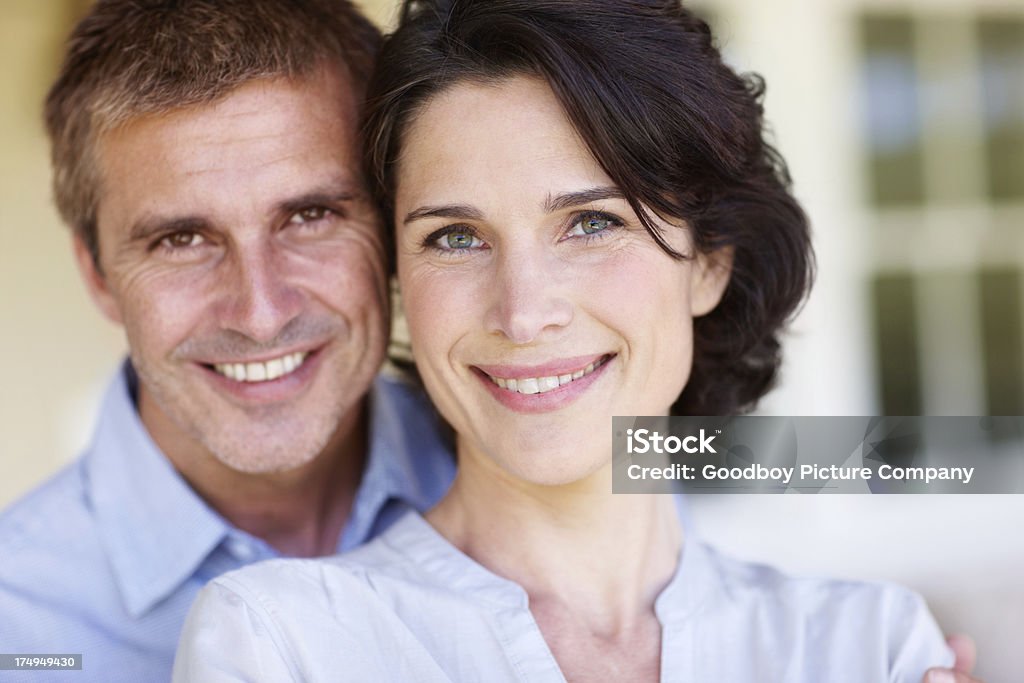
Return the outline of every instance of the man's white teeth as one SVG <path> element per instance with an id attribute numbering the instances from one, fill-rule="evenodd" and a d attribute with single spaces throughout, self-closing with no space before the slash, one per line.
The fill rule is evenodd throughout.
<path id="1" fill-rule="evenodd" d="M 548 392 L 591 373 L 606 362 L 607 358 L 603 358 L 595 363 L 591 363 L 583 369 L 569 374 L 531 378 L 509 379 L 493 377 L 489 378 L 500 388 L 519 393 L 529 395 Z"/>
<path id="2" fill-rule="evenodd" d="M 262 362 L 214 364 L 214 369 L 219 373 L 233 380 L 241 382 L 258 382 L 275 380 L 294 371 L 301 366 L 308 354 L 304 352 L 299 352 Z"/>

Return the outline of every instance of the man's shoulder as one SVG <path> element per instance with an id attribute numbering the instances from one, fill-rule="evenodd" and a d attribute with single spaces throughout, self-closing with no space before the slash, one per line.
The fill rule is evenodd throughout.
<path id="1" fill-rule="evenodd" d="M 94 547 L 96 529 L 86 491 L 86 473 L 83 460 L 79 459 L 64 467 L 58 472 L 0 512 L 0 553 L 11 560 L 12 553 L 45 552 L 68 558 L 77 548 Z M 11 566 L 10 561 L 0 565 L 0 577 L 4 574 L 4 569 Z"/>
<path id="2" fill-rule="evenodd" d="M 62 557 L 62 564 L 80 558 L 79 553 L 97 549 L 98 526 L 91 494 L 90 478 L 95 476 L 95 463 L 102 450 L 100 440 L 104 422 L 117 422 L 119 411 L 112 406 L 120 400 L 129 405 L 126 370 L 122 368 L 111 379 L 98 414 L 91 443 L 80 455 L 33 489 L 0 511 L 0 556 L 11 557 L 11 553 L 47 552 Z M 4 576 L 13 563 L 0 563 L 0 577 Z"/>
<path id="3" fill-rule="evenodd" d="M 0 611 L 4 616 L 6 631 L 5 644 L 12 646 L 18 643 L 33 645 L 54 641 L 53 629 L 73 628 L 72 623 L 86 622 L 102 616 L 105 606 L 116 600 L 116 590 L 95 519 L 92 514 L 86 492 L 83 463 L 77 460 L 0 513 L 0 554 L 4 559 L 0 564 Z"/>
<path id="4" fill-rule="evenodd" d="M 0 593 L 19 592 L 24 595 L 38 595 L 39 599 L 54 600 L 72 584 L 68 577 L 89 575 L 95 578 L 98 572 L 108 571 L 98 526 L 88 499 L 85 468 L 82 460 L 76 460 L 0 513 L 0 555 L 6 559 L 0 564 Z"/>

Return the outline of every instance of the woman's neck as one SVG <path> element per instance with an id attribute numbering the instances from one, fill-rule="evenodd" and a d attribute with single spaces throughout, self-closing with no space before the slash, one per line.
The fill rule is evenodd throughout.
<path id="1" fill-rule="evenodd" d="M 585 621 L 595 633 L 615 633 L 630 629 L 632 625 L 653 615 L 654 600 L 674 575 L 682 542 L 682 532 L 671 496 L 612 495 L 610 465 L 583 480 L 564 486 L 540 486 L 515 478 L 486 458 L 460 457 L 459 472 L 449 494 L 427 515 L 428 521 L 458 548 L 493 572 L 520 584 L 530 596 L 531 609 L 565 609 Z"/>

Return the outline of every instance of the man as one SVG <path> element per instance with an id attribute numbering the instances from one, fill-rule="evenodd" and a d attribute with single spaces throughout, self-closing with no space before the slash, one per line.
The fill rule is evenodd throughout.
<path id="1" fill-rule="evenodd" d="M 82 670 L 64 675 L 73 681 L 168 680 L 177 636 L 193 596 L 209 578 L 251 562 L 278 556 L 315 556 L 352 548 L 383 530 L 406 508 L 429 508 L 449 484 L 454 468 L 422 397 L 387 379 L 373 379 L 383 357 L 387 334 L 387 252 L 375 209 L 367 203 L 358 173 L 357 108 L 380 36 L 345 0 L 100 0 L 71 36 L 63 69 L 47 100 L 46 119 L 52 143 L 57 205 L 73 232 L 76 257 L 87 287 L 103 313 L 125 328 L 131 357 L 110 385 L 92 443 L 81 459 L 0 516 L 0 654 L 83 654 Z M 52 680 L 57 674 L 3 672 L 2 679 Z"/>
<path id="2" fill-rule="evenodd" d="M 256 560 L 280 556 L 318 556 L 352 548 L 378 533 L 407 508 L 426 509 L 445 491 L 454 469 L 424 400 L 394 381 L 375 380 L 388 340 L 387 253 L 377 212 L 368 200 L 359 175 L 358 109 L 380 35 L 346 0 L 200 0 L 176 2 L 101 0 L 75 30 L 46 106 L 58 207 L 73 231 L 75 255 L 87 288 L 104 315 L 125 328 L 131 357 L 109 388 L 91 446 L 80 460 L 0 516 L 0 653 L 82 653 L 84 671 L 64 674 L 77 680 L 168 680 L 180 626 L 195 594 L 209 578 Z M 24 680 L 43 680 L 33 671 Z"/>

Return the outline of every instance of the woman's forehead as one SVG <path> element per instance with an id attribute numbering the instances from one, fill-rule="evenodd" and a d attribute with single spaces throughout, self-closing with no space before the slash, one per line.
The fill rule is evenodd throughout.
<path id="1" fill-rule="evenodd" d="M 397 171 L 396 204 L 402 205 L 430 200 L 435 201 L 453 194 L 501 197 L 508 201 L 528 200 L 542 205 L 549 196 L 614 185 L 572 126 L 554 94 L 544 81 L 527 77 L 515 77 L 495 83 L 468 82 L 455 85 L 434 98 L 421 110 L 405 132 Z"/>

